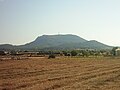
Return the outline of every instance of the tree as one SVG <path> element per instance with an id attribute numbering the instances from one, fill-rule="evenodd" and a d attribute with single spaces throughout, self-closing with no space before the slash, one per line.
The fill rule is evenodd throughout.
<path id="1" fill-rule="evenodd" d="M 76 56 L 78 54 L 77 51 L 73 50 L 72 52 L 71 50 L 71 55 L 74 56 Z"/>
<path id="2" fill-rule="evenodd" d="M 112 51 L 112 55 L 115 56 L 116 56 L 116 49 L 119 47 L 113 47 Z"/>
<path id="3" fill-rule="evenodd" d="M 63 56 L 67 56 L 67 51 L 62 51 L 62 53 L 65 55 Z"/>

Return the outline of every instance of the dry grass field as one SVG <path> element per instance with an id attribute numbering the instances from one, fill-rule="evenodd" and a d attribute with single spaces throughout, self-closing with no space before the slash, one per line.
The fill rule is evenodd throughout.
<path id="1" fill-rule="evenodd" d="M 118 58 L 61 58 L 51 59 L 36 57 L 27 59 L 19 60 L 6 60 L 0 61 L 0 90 L 120 90 L 120 59 Z"/>

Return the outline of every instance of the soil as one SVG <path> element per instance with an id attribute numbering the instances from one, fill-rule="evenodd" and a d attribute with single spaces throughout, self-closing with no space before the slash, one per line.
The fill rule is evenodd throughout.
<path id="1" fill-rule="evenodd" d="M 110 57 L 106 58 L 102 57 L 88 58 L 69 58 L 61 57 L 54 59 L 50 59 L 38 57 L 31 57 L 33 58 L 18 60 L 4 60 L 0 61 L 0 90 L 120 90 L 120 59 L 118 58 L 114 58 Z"/>

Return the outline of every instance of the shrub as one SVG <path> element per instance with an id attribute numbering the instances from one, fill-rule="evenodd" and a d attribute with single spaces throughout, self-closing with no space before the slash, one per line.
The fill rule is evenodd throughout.
<path id="1" fill-rule="evenodd" d="M 78 55 L 77 54 L 77 51 L 73 50 L 72 52 L 71 50 L 71 55 L 74 56 Z"/>
<path id="2" fill-rule="evenodd" d="M 56 55 L 52 54 L 50 55 L 49 55 L 48 59 L 53 58 L 55 58 L 55 56 Z"/>

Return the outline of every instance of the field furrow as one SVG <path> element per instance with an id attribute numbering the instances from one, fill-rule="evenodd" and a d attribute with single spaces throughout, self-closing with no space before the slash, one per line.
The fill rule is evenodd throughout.
<path id="1" fill-rule="evenodd" d="M 110 59 L 110 60 L 104 58 L 102 58 L 106 60 L 99 59 L 101 60 L 96 60 L 91 58 L 89 59 L 77 59 L 71 58 L 73 59 L 68 58 L 64 59 L 65 58 L 49 60 L 45 58 L 44 59 L 39 58 L 35 59 L 17 61 L 13 60 L 9 61 L 1 61 L 0 72 L 0 89 L 5 90 L 17 90 L 15 89 L 22 90 L 54 90 L 52 89 L 59 90 L 97 90 L 111 90 L 109 89 L 113 88 L 116 90 L 120 90 L 117 88 L 120 88 L 120 61 L 119 59 L 115 60 Z"/>

